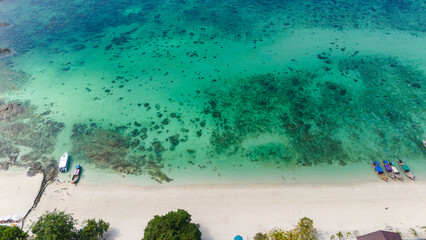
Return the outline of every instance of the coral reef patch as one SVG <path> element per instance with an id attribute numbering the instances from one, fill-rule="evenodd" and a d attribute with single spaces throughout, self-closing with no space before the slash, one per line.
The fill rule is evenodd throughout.
<path id="1" fill-rule="evenodd" d="M 48 179 L 52 179 L 57 173 L 56 160 L 47 156 L 54 151 L 59 132 L 64 128 L 64 124 L 48 119 L 47 114 L 42 117 L 34 117 L 34 107 L 27 102 L 23 103 L 19 102 L 6 102 L 0 99 L 0 133 L 1 139 L 0 155 L 1 169 L 7 170 L 9 166 L 30 167 L 28 175 L 31 176 L 42 172 L 46 174 Z M 22 156 L 21 149 L 23 147 L 28 150 Z"/>
<path id="2" fill-rule="evenodd" d="M 210 137 L 211 146 L 217 154 L 242 154 L 254 161 L 269 160 L 292 162 L 305 166 L 321 163 L 338 163 L 343 166 L 349 161 L 361 161 L 367 158 L 388 156 L 388 149 L 401 149 L 395 155 L 413 153 L 421 143 L 416 139 L 424 133 L 420 124 L 426 120 L 422 109 L 425 104 L 422 88 L 426 79 L 424 73 L 416 68 L 389 57 L 367 57 L 361 58 L 333 58 L 336 65 L 333 70 L 320 68 L 315 70 L 302 70 L 286 69 L 279 73 L 255 75 L 246 78 L 232 79 L 224 83 L 226 88 L 215 88 L 207 92 L 204 114 L 210 116 L 216 126 Z M 271 141 L 266 139 L 253 146 L 245 146 L 246 139 L 261 138 L 266 135 L 280 136 Z M 370 145 L 372 139 L 378 147 L 373 149 Z"/>
<path id="3" fill-rule="evenodd" d="M 143 153 L 146 151 L 145 144 L 137 138 L 140 132 L 138 130 L 126 133 L 126 127 L 117 127 L 111 130 L 106 130 L 99 127 L 95 124 L 75 124 L 73 127 L 73 133 L 71 137 L 73 148 L 73 152 L 77 155 L 101 168 L 108 168 L 117 172 L 136 175 L 141 174 L 148 174 L 151 178 L 160 183 L 164 181 L 169 182 L 173 180 L 169 178 L 161 171 L 163 167 L 161 153 L 165 150 L 160 141 L 153 141 L 147 150 L 152 154 Z"/>

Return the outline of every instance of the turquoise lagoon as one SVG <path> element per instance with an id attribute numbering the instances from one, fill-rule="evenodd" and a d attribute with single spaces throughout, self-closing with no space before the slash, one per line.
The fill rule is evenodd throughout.
<path id="1" fill-rule="evenodd" d="M 110 179 L 141 184 L 158 184 L 277 183 L 299 183 L 379 181 L 370 165 L 371 160 L 405 160 L 419 179 L 426 178 L 426 151 L 421 142 L 426 135 L 426 77 L 425 4 L 421 1 L 197 1 L 109 1 L 41 1 L 1 0 L 0 8 L 0 48 L 11 49 L 11 54 L 0 54 L 0 97 L 2 104 L 19 103 L 20 113 L 0 120 L 1 148 L 0 157 L 4 163 L 10 162 L 26 164 L 58 162 L 61 154 L 66 150 L 72 155 L 73 165 L 80 162 L 84 167 L 86 180 Z M 69 174 L 59 176 L 65 180 Z"/>

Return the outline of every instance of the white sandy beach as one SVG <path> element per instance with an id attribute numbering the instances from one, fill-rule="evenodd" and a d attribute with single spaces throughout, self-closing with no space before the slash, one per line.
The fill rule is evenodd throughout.
<path id="1" fill-rule="evenodd" d="M 20 169 L 12 169 L 8 171 L 0 171 L 0 190 L 1 194 L 0 201 L 0 217 L 3 216 L 13 215 L 17 214 L 21 217 L 23 217 L 31 207 L 38 192 L 39 191 L 41 182 L 43 178 L 42 174 L 38 174 L 32 177 L 26 177 L 26 171 Z"/>
<path id="2" fill-rule="evenodd" d="M 239 234 L 250 240 L 257 232 L 270 230 L 275 227 L 291 229 L 301 217 L 306 216 L 314 220 L 314 225 L 322 235 L 322 239 L 329 239 L 330 235 L 340 231 L 344 232 L 356 230 L 363 234 L 390 226 L 395 231 L 408 232 L 408 228 L 414 228 L 420 233 L 420 226 L 426 225 L 426 183 L 419 181 L 390 182 L 386 183 L 378 181 L 370 184 L 318 185 L 232 185 L 174 186 L 145 187 L 120 184 L 109 184 L 81 182 L 77 187 L 68 183 L 53 183 L 46 190 L 38 206 L 29 216 L 25 226 L 30 225 L 30 220 L 35 220 L 44 212 L 56 209 L 70 213 L 81 222 L 85 219 L 94 218 L 101 218 L 112 224 L 106 239 L 141 239 L 147 222 L 155 215 L 160 215 L 179 208 L 187 210 L 192 216 L 192 221 L 201 224 L 202 238 L 208 240 L 232 239 L 235 235 Z M 0 212 L 5 212 L 6 205 L 2 204 Z M 9 199 L 11 206 L 13 201 Z"/>

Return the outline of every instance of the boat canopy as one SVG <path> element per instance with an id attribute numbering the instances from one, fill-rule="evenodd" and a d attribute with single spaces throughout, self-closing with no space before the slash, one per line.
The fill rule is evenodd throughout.
<path id="1" fill-rule="evenodd" d="M 373 161 L 374 164 L 379 166 L 380 165 L 379 162 L 375 161 Z"/>
<path id="2" fill-rule="evenodd" d="M 384 165 L 384 166 L 387 171 L 392 171 L 391 167 L 388 165 Z"/>
<path id="3" fill-rule="evenodd" d="M 377 171 L 379 173 L 383 173 L 383 171 L 381 167 L 379 166 L 375 166 L 375 171 Z"/>
<path id="4" fill-rule="evenodd" d="M 388 160 L 384 160 L 385 165 L 386 164 L 389 164 L 389 161 Z"/>
<path id="5" fill-rule="evenodd" d="M 395 166 L 391 166 L 392 169 L 394 173 L 399 173 L 399 172 Z"/>
<path id="6" fill-rule="evenodd" d="M 61 158 L 59 165 L 59 168 L 66 168 L 67 166 L 67 159 L 65 158 Z"/>
<path id="7" fill-rule="evenodd" d="M 61 157 L 60 159 L 59 168 L 61 172 L 63 171 L 67 171 L 68 159 L 68 154 L 66 151 Z"/>
<path id="8" fill-rule="evenodd" d="M 406 165 L 402 165 L 403 170 L 406 171 L 410 171 L 409 167 Z"/>

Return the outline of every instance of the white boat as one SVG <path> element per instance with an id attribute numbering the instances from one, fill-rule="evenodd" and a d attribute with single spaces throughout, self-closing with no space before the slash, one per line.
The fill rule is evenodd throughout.
<path id="1" fill-rule="evenodd" d="M 396 178 L 400 180 L 401 181 L 403 181 L 403 179 L 400 173 L 396 167 L 391 163 L 391 168 Z"/>
<path id="2" fill-rule="evenodd" d="M 62 172 L 67 172 L 68 170 L 68 159 L 69 161 L 68 153 L 66 152 L 61 156 L 59 166 L 59 171 Z"/>

